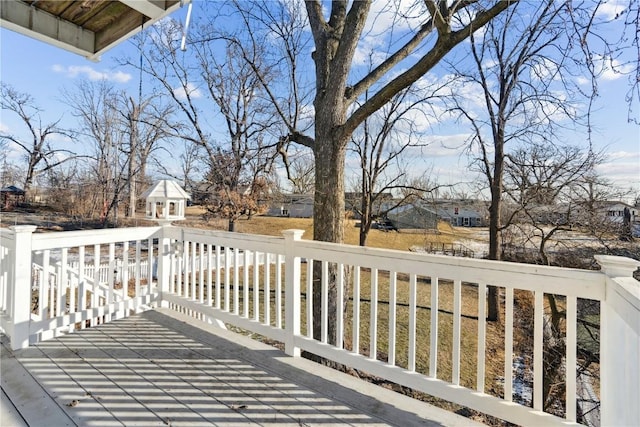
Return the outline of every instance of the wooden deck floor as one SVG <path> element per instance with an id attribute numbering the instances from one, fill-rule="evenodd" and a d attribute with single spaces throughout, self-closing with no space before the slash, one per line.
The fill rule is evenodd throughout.
<path id="1" fill-rule="evenodd" d="M 55 427 L 66 425 L 93 426 L 167 426 L 323 425 L 377 426 L 474 425 L 472 421 L 302 359 L 288 357 L 278 350 L 242 336 L 203 324 L 195 326 L 185 317 L 168 311 L 156 310 L 57 338 L 14 353 L 2 345 L 2 426 L 22 425 Z"/>

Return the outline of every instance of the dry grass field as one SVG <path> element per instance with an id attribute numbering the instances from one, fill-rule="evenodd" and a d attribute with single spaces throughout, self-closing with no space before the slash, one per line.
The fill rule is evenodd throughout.
<path id="1" fill-rule="evenodd" d="M 448 224 L 442 223 L 439 227 L 439 233 L 428 232 L 422 233 L 404 233 L 392 231 L 384 231 L 376 229 L 371 230 L 368 237 L 367 246 L 400 250 L 408 250 L 413 246 L 423 246 L 429 242 L 451 244 L 455 238 L 452 229 Z M 313 220 L 309 218 L 295 218 L 255 216 L 250 219 L 243 218 L 237 221 L 235 225 L 237 232 L 243 233 L 276 236 L 281 236 L 282 230 L 291 229 L 301 229 L 305 231 L 302 239 L 313 239 Z M 227 220 L 213 219 L 208 221 L 202 220 L 203 208 L 196 206 L 187 207 L 185 222 L 180 222 L 186 226 L 223 230 L 227 229 Z M 347 219 L 345 226 L 345 244 L 357 245 L 359 240 L 359 229 L 356 224 L 357 220 Z"/>

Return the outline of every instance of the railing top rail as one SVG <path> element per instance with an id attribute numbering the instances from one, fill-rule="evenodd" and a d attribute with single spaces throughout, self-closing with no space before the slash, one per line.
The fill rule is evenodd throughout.
<path id="1" fill-rule="evenodd" d="M 176 233 L 176 227 L 172 227 L 169 235 L 173 238 L 194 241 L 228 247 L 245 249 L 271 253 L 281 253 L 283 250 L 283 238 L 279 237 L 231 232 L 189 228 L 183 228 Z"/>
<path id="2" fill-rule="evenodd" d="M 91 230 L 69 231 L 45 233 L 32 235 L 32 250 L 38 250 L 64 248 L 86 245 L 105 244 L 126 241 L 141 240 L 151 238 L 158 237 L 161 227 L 135 227 L 131 228 L 107 229 Z"/>
<path id="3" fill-rule="evenodd" d="M 466 258 L 383 249 L 305 240 L 296 242 L 298 255 L 301 257 L 338 263 L 348 264 L 431 277 L 437 277 L 466 282 L 486 284 L 528 290 L 541 290 L 548 293 L 574 296 L 602 301 L 605 297 L 605 276 L 601 272 L 586 270 Z"/>
<path id="4" fill-rule="evenodd" d="M 296 254 L 305 258 L 418 275 L 529 290 L 599 300 L 605 299 L 605 275 L 596 271 L 534 265 L 427 254 L 306 240 L 296 240 Z M 186 240 L 222 246 L 273 253 L 283 253 L 283 238 L 210 230 L 169 226 L 165 227 L 141 227 L 121 229 L 107 229 L 33 234 L 33 250 L 39 250 L 137 240 L 163 236 L 180 240 Z"/>
<path id="5" fill-rule="evenodd" d="M 14 240 L 14 233 L 12 230 L 5 228 L 0 228 L 0 245 L 5 246 L 7 246 L 7 243 Z"/>

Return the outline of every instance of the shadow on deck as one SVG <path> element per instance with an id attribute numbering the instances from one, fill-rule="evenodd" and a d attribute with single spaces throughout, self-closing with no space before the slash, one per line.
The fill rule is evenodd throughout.
<path id="1" fill-rule="evenodd" d="M 201 323 L 196 328 L 190 318 L 162 309 L 151 311 L 40 343 L 27 349 L 11 352 L 2 340 L 2 400 L 0 425 L 58 426 L 69 425 L 93 426 L 264 425 L 389 425 L 406 426 L 475 425 L 473 421 L 300 358 L 291 358 L 278 350 L 245 337 Z"/>

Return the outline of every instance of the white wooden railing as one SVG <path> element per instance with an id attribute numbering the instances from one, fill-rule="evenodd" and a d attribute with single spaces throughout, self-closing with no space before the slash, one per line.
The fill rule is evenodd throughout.
<path id="1" fill-rule="evenodd" d="M 300 230 L 287 230 L 281 238 L 181 228 L 173 226 L 96 231 L 33 234 L 34 227 L 17 226 L 0 234 L 0 305 L 3 331 L 10 336 L 13 348 L 28 347 L 29 342 L 115 319 L 160 304 L 190 315 L 199 320 L 229 324 L 284 343 L 286 353 L 295 357 L 306 351 L 382 378 L 480 411 L 519 425 L 575 424 L 580 411 L 577 381 L 580 307 L 588 300 L 597 305 L 591 324 L 599 320 L 600 348 L 599 372 L 602 425 L 639 425 L 640 417 L 640 285 L 631 277 L 640 262 L 620 257 L 596 256 L 602 271 L 589 271 L 411 253 L 302 240 Z M 552 295 L 565 314 L 561 336 L 566 348 L 563 358 L 565 403 L 562 417 L 543 412 L 544 352 L 549 338 L 547 298 Z M 524 320 L 520 298 L 532 299 L 533 344 L 530 352 L 533 393 L 531 407 L 519 403 L 513 389 L 520 388 L 515 362 L 523 359 L 517 332 Z M 486 322 L 486 286 L 500 287 L 503 323 Z M 98 274 L 104 261 L 110 266 L 122 265 L 120 284 L 115 273 L 105 279 Z M 496 382 L 489 365 L 498 358 L 504 366 L 502 383 Z M 321 319 L 314 319 L 314 287 L 320 290 Z M 335 289 L 336 307 L 349 307 L 329 312 L 331 289 Z M 315 338 L 311 326 L 317 320 L 321 334 Z M 334 335 L 330 336 L 329 318 L 335 319 Z M 69 268 L 70 256 L 78 262 Z M 141 280 L 144 263 L 147 280 Z M 59 261 L 60 270 L 50 268 Z M 332 271 L 336 280 L 328 280 Z"/>
<path id="2" fill-rule="evenodd" d="M 2 273 L 0 277 L 1 300 L 0 305 L 4 315 L 0 316 L 0 326 L 11 338 L 12 348 L 26 347 L 30 343 L 68 332 L 76 328 L 83 328 L 127 316 L 131 313 L 147 308 L 158 299 L 156 284 L 148 278 L 153 277 L 154 258 L 157 254 L 157 245 L 153 241 L 162 230 L 158 227 L 142 228 L 131 228 L 124 230 L 99 230 L 33 234 L 34 226 L 15 226 L 12 233 L 3 230 L 1 235 L 0 256 L 2 263 Z"/>

